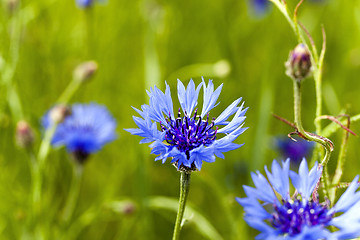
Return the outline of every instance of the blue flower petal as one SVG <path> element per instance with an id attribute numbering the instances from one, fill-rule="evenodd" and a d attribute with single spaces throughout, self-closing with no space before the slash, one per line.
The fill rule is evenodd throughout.
<path id="1" fill-rule="evenodd" d="M 316 226 L 312 226 L 310 227 L 308 226 L 304 226 L 299 234 L 294 236 L 288 239 L 295 240 L 314 240 L 325 239 L 329 240 L 332 239 L 330 232 L 322 226 L 320 225 Z"/>
<path id="2" fill-rule="evenodd" d="M 174 162 L 178 161 L 178 167 L 179 169 L 181 165 L 183 165 L 187 167 L 191 168 L 191 164 L 187 157 L 185 153 L 180 151 L 175 147 L 168 153 L 169 158 L 170 157 L 174 157 L 173 158 L 171 162 L 172 163 L 176 163 Z"/>
<path id="3" fill-rule="evenodd" d="M 189 116 L 191 115 L 195 107 L 196 107 L 198 98 L 199 92 L 202 86 L 202 82 L 195 90 L 195 85 L 192 79 L 191 79 L 188 85 L 186 91 L 183 84 L 179 79 L 178 82 L 178 98 L 181 106 L 184 112 Z"/>
<path id="4" fill-rule="evenodd" d="M 218 130 L 219 133 L 230 133 L 236 129 L 242 124 L 246 117 L 245 118 L 245 114 L 248 109 L 249 108 L 243 109 L 244 102 L 238 109 L 233 118 L 226 126 Z"/>
<path id="5" fill-rule="evenodd" d="M 239 107 L 236 106 L 241 102 L 242 98 L 240 98 L 236 100 L 223 111 L 215 120 L 214 124 L 217 125 L 225 125 L 229 122 L 226 122 L 226 121 L 230 116 L 234 114 L 238 111 Z"/>
<path id="6" fill-rule="evenodd" d="M 259 200 L 272 204 L 276 203 L 278 201 L 274 192 L 272 188 L 267 180 L 261 173 L 257 171 L 257 174 L 251 172 L 251 176 L 253 181 L 255 185 L 257 190 L 263 194 L 259 196 L 260 195 L 256 196 Z"/>
<path id="7" fill-rule="evenodd" d="M 330 224 L 338 228 L 339 230 L 336 234 L 339 238 L 340 239 L 348 239 L 343 237 L 340 238 L 340 236 L 351 236 L 350 238 L 360 237 L 360 203 L 359 201 L 355 204 L 345 212 L 339 216 L 335 217 L 331 220 Z"/>
<path id="8" fill-rule="evenodd" d="M 201 116 L 202 118 L 212 109 L 217 106 L 216 102 L 221 92 L 221 91 L 223 84 L 222 84 L 214 91 L 214 86 L 211 79 L 210 79 L 207 87 L 205 83 L 203 78 L 202 84 L 203 82 L 203 89 L 204 93 L 203 100 L 203 106 Z"/>
<path id="9" fill-rule="evenodd" d="M 268 172 L 267 166 L 265 166 L 265 170 L 268 178 L 271 184 L 275 190 L 276 191 L 281 195 L 284 200 L 289 200 L 290 196 L 289 191 L 289 175 L 290 159 L 287 159 L 286 161 L 281 164 L 283 164 L 283 168 L 282 169 L 275 159 L 272 164 L 272 173 Z"/>
<path id="10" fill-rule="evenodd" d="M 359 184 L 358 182 L 359 176 L 356 176 L 345 192 L 344 192 L 335 205 L 333 209 L 336 211 L 334 212 L 342 212 L 346 211 L 356 203 L 359 201 L 360 201 L 360 191 L 355 193 L 355 191 L 359 188 Z"/>
<path id="11" fill-rule="evenodd" d="M 292 171 L 290 171 L 290 177 L 294 186 L 297 190 L 300 195 L 302 196 L 303 200 L 307 200 L 309 198 L 317 184 L 320 178 L 322 172 L 322 168 L 320 168 L 319 170 L 317 162 L 315 165 L 311 170 L 310 173 L 307 166 L 307 163 L 305 159 L 303 159 L 300 165 L 299 170 L 299 174 L 296 173 Z"/>
<path id="12" fill-rule="evenodd" d="M 239 204 L 243 206 L 247 216 L 254 217 L 256 217 L 263 220 L 270 218 L 271 218 L 271 214 L 268 213 L 261 205 L 258 201 L 257 199 L 245 198 L 236 198 L 236 200 Z"/>
<path id="13" fill-rule="evenodd" d="M 215 157 L 211 148 L 205 147 L 203 146 L 205 145 L 201 145 L 201 146 L 190 151 L 190 160 L 189 158 L 190 163 L 194 163 L 197 169 L 201 171 L 202 161 L 209 162 L 213 162 L 215 161 Z"/>
<path id="14" fill-rule="evenodd" d="M 274 236 L 276 236 L 276 234 L 275 230 L 268 225 L 266 223 L 259 219 L 254 217 L 244 217 L 244 219 L 247 223 L 250 226 L 262 232 L 259 236 L 256 237 L 256 239 L 274 239 Z"/>

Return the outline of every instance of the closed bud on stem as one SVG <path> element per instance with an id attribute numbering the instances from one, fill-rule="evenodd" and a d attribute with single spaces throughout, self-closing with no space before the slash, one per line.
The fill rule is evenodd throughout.
<path id="1" fill-rule="evenodd" d="M 310 75 L 312 68 L 311 60 L 311 56 L 309 51 L 305 45 L 301 43 L 296 46 L 294 50 L 290 52 L 289 58 L 287 62 L 285 63 L 286 69 L 286 74 L 295 80 L 300 81 Z"/>
<path id="2" fill-rule="evenodd" d="M 122 210 L 124 211 L 122 211 L 124 215 L 131 215 L 136 211 L 136 207 L 134 203 L 132 202 L 128 202 L 128 203 L 124 205 L 123 209 Z"/>
<path id="3" fill-rule="evenodd" d="M 50 118 L 54 124 L 55 123 L 58 124 L 64 121 L 66 117 L 70 115 L 71 113 L 71 109 L 67 106 L 63 104 L 59 104 L 55 106 L 50 110 Z"/>
<path id="4" fill-rule="evenodd" d="M 94 61 L 87 61 L 77 66 L 74 71 L 73 76 L 75 80 L 82 82 L 84 82 L 92 78 L 93 76 L 96 72 L 98 68 L 98 66 L 96 62 Z"/>
<path id="5" fill-rule="evenodd" d="M 26 121 L 22 120 L 18 122 L 16 128 L 16 132 L 15 136 L 17 145 L 23 148 L 27 148 L 31 147 L 35 139 L 33 131 L 29 124 Z"/>
<path id="6" fill-rule="evenodd" d="M 19 5 L 19 0 L 5 0 L 4 2 L 6 9 L 10 14 L 14 13 L 17 9 Z"/>

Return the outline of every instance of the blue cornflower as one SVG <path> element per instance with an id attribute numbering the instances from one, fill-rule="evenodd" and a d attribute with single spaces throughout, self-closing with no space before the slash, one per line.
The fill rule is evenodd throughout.
<path id="1" fill-rule="evenodd" d="M 145 104 L 141 106 L 141 110 L 134 108 L 141 117 L 134 116 L 133 119 L 139 128 L 126 130 L 132 134 L 144 137 L 139 143 L 148 143 L 153 142 L 150 146 L 152 149 L 151 153 L 159 155 L 155 160 L 160 160 L 164 163 L 167 158 L 173 158 L 171 162 L 181 170 L 200 170 L 203 162 L 215 162 L 215 156 L 224 158 L 223 153 L 232 150 L 236 149 L 242 146 L 232 142 L 248 128 L 242 128 L 245 118 L 245 114 L 248 108 L 243 109 L 244 102 L 240 107 L 241 98 L 237 99 L 229 106 L 216 118 L 209 120 L 209 112 L 218 105 L 217 100 L 219 96 L 223 85 L 222 84 L 215 90 L 211 79 L 207 86 L 204 80 L 196 87 L 192 79 L 186 88 L 179 79 L 177 86 L 179 103 L 181 107 L 178 111 L 177 118 L 175 118 L 169 84 L 166 83 L 166 89 L 164 93 L 156 87 L 152 88 L 147 92 L 150 98 L 150 105 Z M 203 104 L 201 112 L 199 116 L 196 108 L 198 101 L 199 93 L 201 88 L 203 88 Z M 231 115 L 234 115 L 231 121 L 227 121 Z M 219 138 L 221 134 L 225 136 Z"/>
<path id="2" fill-rule="evenodd" d="M 304 158 L 299 167 L 299 173 L 289 170 L 290 161 L 289 159 L 282 163 L 282 167 L 274 160 L 272 164 L 272 174 L 265 166 L 265 169 L 268 180 L 260 173 L 251 173 L 255 188 L 244 186 L 247 198 L 237 198 L 237 201 L 244 207 L 245 213 L 245 221 L 252 227 L 262 232 L 255 239 L 286 239 L 290 240 L 347 239 L 355 238 L 360 236 L 360 191 L 355 192 L 359 185 L 357 176 L 332 208 L 326 203 L 320 203 L 316 198 L 312 199 L 311 196 L 322 174 L 322 168 L 316 163 L 314 167 L 309 171 L 306 160 Z M 296 191 L 292 197 L 290 194 L 290 189 L 289 176 Z"/>
<path id="3" fill-rule="evenodd" d="M 82 8 L 86 8 L 91 6 L 93 4 L 94 0 L 76 0 L 77 5 Z"/>
<path id="4" fill-rule="evenodd" d="M 92 103 L 90 104 L 74 104 L 71 108 L 71 114 L 65 117 L 63 121 L 59 123 L 52 139 L 51 144 L 55 146 L 66 146 L 67 151 L 71 153 L 79 162 L 85 161 L 89 155 L 101 149 L 103 145 L 116 139 L 116 135 L 115 131 L 116 127 L 116 122 L 105 106 Z M 43 117 L 42 121 L 43 127 L 46 129 L 50 127 L 52 122 L 51 115 L 51 110 Z"/>
<path id="5" fill-rule="evenodd" d="M 76 3 L 78 7 L 82 8 L 86 8 L 91 7 L 94 3 L 95 1 L 100 2 L 106 2 L 106 0 L 76 0 Z"/>
<path id="6" fill-rule="evenodd" d="M 275 145 L 277 149 L 280 153 L 283 158 L 286 159 L 290 157 L 291 161 L 299 163 L 303 158 L 309 156 L 314 146 L 314 142 L 310 142 L 299 138 L 297 141 L 293 141 L 293 140 L 287 137 L 279 137 L 275 139 Z"/>
<path id="7" fill-rule="evenodd" d="M 251 4 L 254 10 L 257 15 L 261 16 L 265 15 L 268 11 L 270 7 L 270 1 L 268 0 L 250 0 L 251 2 Z"/>

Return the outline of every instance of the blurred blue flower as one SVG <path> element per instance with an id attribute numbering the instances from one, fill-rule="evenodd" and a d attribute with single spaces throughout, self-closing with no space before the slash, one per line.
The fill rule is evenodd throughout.
<path id="1" fill-rule="evenodd" d="M 249 11 L 251 15 L 255 15 L 255 17 L 260 17 L 260 18 L 264 16 L 269 12 L 270 12 L 272 3 L 271 2 L 270 0 L 248 0 L 249 10 Z M 316 3 L 314 4 L 324 3 L 327 1 L 325 0 L 309 0 L 310 3 Z"/>
<path id="2" fill-rule="evenodd" d="M 76 0 L 77 5 L 82 8 L 86 8 L 92 6 L 92 5 L 94 1 L 95 0 Z"/>
<path id="3" fill-rule="evenodd" d="M 291 139 L 287 137 L 279 137 L 275 139 L 275 144 L 276 148 L 280 153 L 282 158 L 285 159 L 289 158 L 294 162 L 300 162 L 305 156 L 305 158 L 310 155 L 312 151 L 314 146 L 314 142 L 311 142 L 298 138 L 296 142 Z"/>
<path id="4" fill-rule="evenodd" d="M 85 160 L 91 154 L 101 149 L 103 145 L 116 139 L 116 135 L 115 131 L 116 127 L 116 122 L 109 112 L 106 107 L 92 103 L 90 104 L 74 104 L 71 108 L 71 114 L 65 117 L 63 121 L 59 123 L 52 139 L 51 144 L 54 146 L 66 146 L 67 151 L 71 153 L 75 158 L 81 162 Z M 51 126 L 52 119 L 51 116 L 51 110 L 43 117 L 42 121 L 43 127 L 46 129 Z"/>
<path id="5" fill-rule="evenodd" d="M 211 79 L 206 87 L 204 80 L 196 87 L 192 79 L 186 89 L 182 82 L 178 80 L 177 88 L 178 92 L 178 97 L 181 108 L 175 118 L 169 84 L 166 84 L 166 89 L 164 93 L 156 87 L 152 88 L 147 92 L 150 98 L 150 105 L 145 104 L 141 106 L 141 110 L 134 108 L 141 117 L 132 117 L 139 128 L 131 129 L 125 129 L 132 134 L 144 137 L 139 143 L 148 143 L 153 142 L 150 146 L 152 149 L 151 153 L 158 155 L 155 160 L 160 160 L 164 163 L 167 158 L 173 158 L 171 162 L 180 169 L 185 170 L 200 170 L 203 162 L 215 162 L 215 156 L 224 158 L 223 153 L 232 150 L 236 149 L 242 146 L 232 142 L 248 128 L 242 128 L 245 118 L 245 114 L 248 108 L 243 109 L 244 102 L 240 107 L 241 98 L 237 99 L 229 106 L 215 119 L 209 120 L 209 112 L 218 105 L 217 100 L 220 94 L 222 88 L 222 84 L 215 90 Z M 196 108 L 201 87 L 203 87 L 203 106 L 200 116 Z M 227 121 L 231 115 L 234 115 L 231 121 Z M 224 135 L 220 139 L 219 135 Z"/>
<path id="6" fill-rule="evenodd" d="M 262 16 L 268 12 L 270 8 L 270 4 L 271 4 L 269 0 L 250 0 L 255 13 L 260 16 Z"/>
<path id="7" fill-rule="evenodd" d="M 322 168 L 316 163 L 314 167 L 309 171 L 305 158 L 300 164 L 298 173 L 289 170 L 290 161 L 289 159 L 282 163 L 282 168 L 275 159 L 272 164 L 272 174 L 265 165 L 265 170 L 268 180 L 260 173 L 251 173 L 255 188 L 244 186 L 244 190 L 247 196 L 246 198 L 237 198 L 236 200 L 244 207 L 245 213 L 245 221 L 252 227 L 262 232 L 255 239 L 286 239 L 291 240 L 344 239 L 348 239 L 360 237 L 360 191 L 355 192 L 359 185 L 357 176 L 332 208 L 329 207 L 329 203 L 321 203 L 316 199 L 312 199 L 311 196 L 322 174 Z M 295 189 L 296 195 L 291 197 L 290 192 L 289 176 Z"/>
<path id="8" fill-rule="evenodd" d="M 88 8 L 92 6 L 93 6 L 93 5 L 95 2 L 106 3 L 106 0 L 76 0 L 76 3 L 78 7 L 83 8 Z"/>

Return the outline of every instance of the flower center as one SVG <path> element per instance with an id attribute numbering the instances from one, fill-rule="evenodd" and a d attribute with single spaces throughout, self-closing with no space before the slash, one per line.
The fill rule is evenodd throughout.
<path id="1" fill-rule="evenodd" d="M 318 202 L 310 201 L 304 204 L 300 200 L 296 199 L 297 200 L 284 201 L 282 206 L 274 206 L 275 211 L 270 221 L 273 226 L 278 229 L 283 233 L 292 236 L 299 234 L 302 230 L 304 226 L 314 226 L 319 225 L 326 226 L 328 222 L 332 219 L 333 215 L 328 215 L 328 206 L 323 204 L 319 204 Z"/>
<path id="2" fill-rule="evenodd" d="M 209 146 L 216 138 L 218 128 L 213 129 L 214 125 L 214 118 L 209 125 L 209 114 L 206 119 L 203 119 L 199 116 L 197 116 L 197 109 L 196 109 L 193 117 L 187 116 L 187 114 L 183 117 L 181 117 L 181 113 L 179 108 L 178 117 L 176 120 L 172 119 L 170 115 L 166 119 L 168 126 L 161 125 L 161 129 L 166 132 L 165 137 L 166 142 L 171 145 L 176 147 L 180 151 L 185 152 L 189 160 L 189 151 L 200 146 L 200 145 Z"/>

